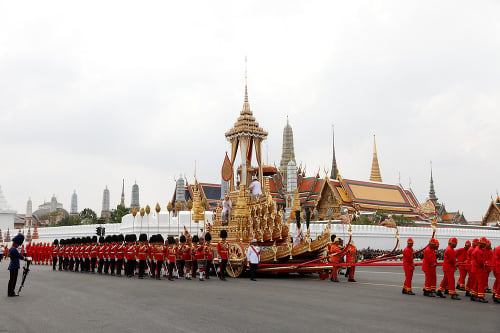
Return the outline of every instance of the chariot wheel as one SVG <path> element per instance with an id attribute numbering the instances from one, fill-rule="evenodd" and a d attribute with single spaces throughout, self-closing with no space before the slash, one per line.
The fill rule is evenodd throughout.
<path id="1" fill-rule="evenodd" d="M 237 243 L 230 243 L 229 247 L 228 262 L 226 269 L 227 274 L 231 277 L 234 278 L 238 277 L 242 275 L 246 268 L 245 263 L 246 256 L 242 245 Z"/>

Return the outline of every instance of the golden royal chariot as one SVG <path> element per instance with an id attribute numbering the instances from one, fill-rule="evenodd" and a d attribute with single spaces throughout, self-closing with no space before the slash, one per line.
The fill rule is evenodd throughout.
<path id="1" fill-rule="evenodd" d="M 227 155 L 222 168 L 222 178 L 229 182 L 229 188 L 228 195 L 233 204 L 233 208 L 227 224 L 223 224 L 222 216 L 222 207 L 217 207 L 211 228 L 213 240 L 218 242 L 221 229 L 227 230 L 228 235 L 227 240 L 230 244 L 227 274 L 233 277 L 238 277 L 246 270 L 246 254 L 251 240 L 256 239 L 261 250 L 259 272 L 288 270 L 295 265 L 319 258 L 326 253 L 326 248 L 330 241 L 330 222 L 316 239 L 311 239 L 309 232 L 298 242 L 293 243 L 290 233 L 291 218 L 285 220 L 283 210 L 279 209 L 271 194 L 268 179 L 264 178 L 263 171 L 261 146 L 262 142 L 267 136 L 267 132 L 260 128 L 253 115 L 249 105 L 247 91 L 245 86 L 245 97 L 242 110 L 233 128 L 224 134 L 231 145 L 230 159 Z M 262 195 L 250 199 L 249 187 L 253 177 L 263 184 Z M 199 193 L 194 193 L 193 204 L 193 220 L 203 220 L 203 209 L 199 203 Z M 235 184 L 233 166 L 239 149 L 241 159 L 241 165 L 238 169 L 239 184 Z M 300 201 L 298 191 L 295 192 L 292 211 L 300 210 Z M 257 162 L 257 167 L 250 166 L 253 156 Z"/>

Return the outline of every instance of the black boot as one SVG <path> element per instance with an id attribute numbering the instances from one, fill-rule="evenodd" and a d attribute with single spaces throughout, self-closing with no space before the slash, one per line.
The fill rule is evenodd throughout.
<path id="1" fill-rule="evenodd" d="M 447 289 L 445 289 L 444 293 L 445 295 L 449 294 L 449 290 Z"/>
<path id="2" fill-rule="evenodd" d="M 436 296 L 439 296 L 441 298 L 446 298 L 446 297 L 442 292 L 441 290 L 438 290 L 436 294 Z"/>
<path id="3" fill-rule="evenodd" d="M 476 301 L 479 302 L 484 303 L 488 303 L 488 301 L 486 299 L 482 298 L 477 298 Z"/>
<path id="4" fill-rule="evenodd" d="M 414 295 L 416 294 L 411 291 L 407 291 L 407 294 L 410 295 Z"/>
<path id="5" fill-rule="evenodd" d="M 455 294 L 451 296 L 451 299 L 456 300 L 460 300 L 460 297 L 459 299 L 458 295 Z"/>
<path id="6" fill-rule="evenodd" d="M 467 297 L 471 297 L 471 295 L 470 291 L 466 291 L 465 297 L 466 296 Z"/>
<path id="7" fill-rule="evenodd" d="M 476 296 L 471 295 L 470 300 L 473 301 L 477 301 L 478 300 Z"/>
<path id="8" fill-rule="evenodd" d="M 402 294 L 408 294 L 407 290 L 403 289 L 402 290 Z"/>
<path id="9" fill-rule="evenodd" d="M 496 303 L 500 304 L 500 299 L 499 299 L 495 297 L 493 299 L 494 303 Z"/>

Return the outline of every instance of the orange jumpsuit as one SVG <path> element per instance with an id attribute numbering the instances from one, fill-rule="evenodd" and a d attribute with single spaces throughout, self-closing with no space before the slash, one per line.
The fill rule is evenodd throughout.
<path id="1" fill-rule="evenodd" d="M 403 266 L 405 274 L 405 279 L 403 287 L 404 290 L 408 291 L 412 291 L 412 279 L 415 267 L 414 264 L 413 252 L 414 252 L 412 247 L 407 246 L 403 251 Z"/>
<path id="2" fill-rule="evenodd" d="M 444 253 L 443 270 L 444 276 L 439 288 L 440 291 L 445 291 L 445 289 L 448 289 L 450 295 L 456 295 L 455 286 L 455 279 L 454 275 L 456 268 L 456 259 L 455 250 L 450 246 L 448 246 Z"/>
<path id="3" fill-rule="evenodd" d="M 340 248 L 337 244 L 333 243 L 328 246 L 329 263 L 336 264 L 340 263 L 340 256 L 338 255 L 334 255 L 332 254 L 337 254 L 341 252 Z M 331 275 L 331 279 L 337 280 L 337 276 L 338 266 L 333 266 L 332 269 Z"/>

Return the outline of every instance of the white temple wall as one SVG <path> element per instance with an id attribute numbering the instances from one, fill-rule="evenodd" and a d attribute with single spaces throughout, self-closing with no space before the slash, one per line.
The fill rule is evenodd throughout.
<path id="1" fill-rule="evenodd" d="M 0 228 L 2 232 L 2 237 L 9 229 L 11 236 L 14 230 L 14 223 L 16 212 L 14 211 L 3 211 L 1 212 L 0 213 Z"/>
<path id="2" fill-rule="evenodd" d="M 352 225 L 352 238 L 355 244 L 358 249 L 371 248 L 385 250 L 392 250 L 396 244 L 396 240 L 395 235 L 396 229 L 381 226 L 367 225 Z M 445 248 L 449 238 L 456 237 L 458 241 L 457 248 L 463 247 L 466 240 L 471 240 L 475 238 L 485 237 L 491 241 L 493 247 L 500 245 L 500 230 L 453 228 L 437 228 L 435 237 L 440 241 L 440 248 Z M 414 249 L 418 250 L 426 245 L 432 236 L 432 229 L 429 227 L 399 227 L 400 248 L 404 249 L 408 238 L 414 239 Z M 345 243 L 349 240 L 349 236 L 348 232 L 349 226 L 344 224 L 332 224 L 331 229 L 331 234 L 334 234 L 338 237 L 343 238 Z M 316 222 L 310 224 L 311 236 L 314 240 L 326 227 L 326 222 Z M 290 230 L 293 236 L 296 232 L 296 223 L 291 223 Z M 300 228 L 305 228 L 304 222 Z"/>

